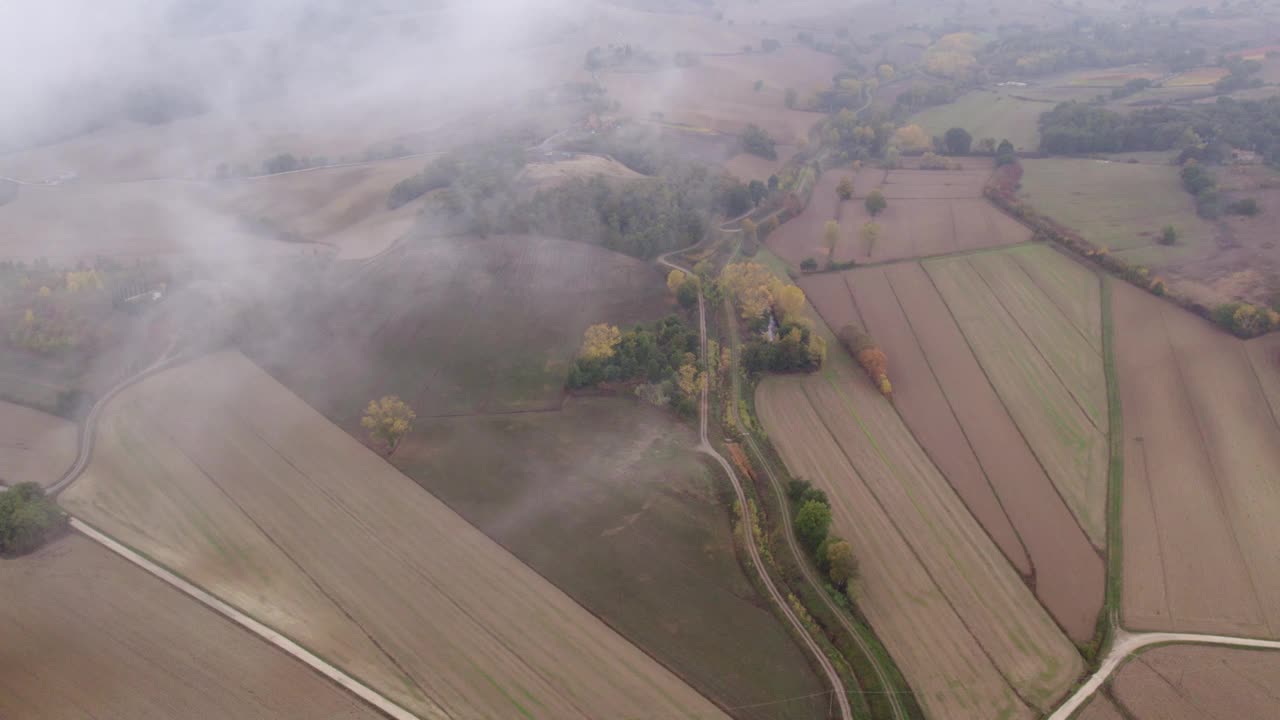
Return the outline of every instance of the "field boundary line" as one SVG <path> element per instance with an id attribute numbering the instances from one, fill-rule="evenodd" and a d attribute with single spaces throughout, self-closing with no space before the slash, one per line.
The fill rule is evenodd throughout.
<path id="1" fill-rule="evenodd" d="M 938 389 L 946 404 L 949 412 L 954 420 L 987 485 L 1005 518 L 1009 523 L 1031 569 L 1031 578 L 1034 583 L 1037 573 L 1036 565 L 1021 535 L 1008 512 L 1001 497 L 992 484 L 987 470 L 973 445 L 963 424 L 955 412 L 954 405 L 943 386 L 934 369 L 933 363 L 925 351 L 909 315 L 898 294 L 888 273 L 881 270 L 886 285 L 902 313 L 907 328 Z M 933 459 L 928 450 L 902 414 L 897 405 L 893 404 L 894 409 L 902 420 L 903 424 L 925 453 L 941 473 L 941 467 L 937 461 Z M 961 496 L 961 501 L 972 514 L 974 513 Z M 992 541 L 999 550 L 999 543 L 992 537 Z M 849 287 L 851 300 L 853 298 L 852 289 Z M 856 308 L 857 303 L 855 298 L 854 303 Z M 990 538 L 990 532 L 986 532 Z M 846 278 L 846 288 L 848 283 Z"/>
<path id="2" fill-rule="evenodd" d="M 304 648 L 292 640 L 243 613 L 204 590 L 181 578 L 73 516 L 70 520 L 71 527 L 155 577 L 302 662 L 394 720 L 422 720 L 420 718 Z M 435 717 L 449 718 L 443 714 Z"/>

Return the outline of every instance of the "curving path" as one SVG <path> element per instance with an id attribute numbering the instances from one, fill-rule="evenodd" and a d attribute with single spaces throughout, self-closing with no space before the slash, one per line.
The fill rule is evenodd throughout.
<path id="1" fill-rule="evenodd" d="M 828 678 L 840 710 L 841 720 L 853 720 L 852 713 L 846 689 L 836 669 L 780 592 L 767 571 L 745 516 L 747 503 L 742 484 L 730 464 L 713 448 L 708 439 L 708 388 L 705 384 L 702 389 L 699 409 L 700 443 L 696 450 L 713 458 L 722 468 L 733 486 L 738 503 L 743 512 L 744 520 L 744 531 L 748 536 L 746 545 L 750 559 L 773 601 L 804 640 L 805 644 Z M 701 355 L 705 362 L 707 355 L 707 341 L 705 299 L 699 294 L 699 323 Z M 658 257 L 657 262 L 666 267 L 687 272 L 691 271 L 670 261 L 669 256 L 681 251 L 674 251 Z"/>
<path id="2" fill-rule="evenodd" d="M 1168 643 L 1191 644 L 1208 644 L 1247 648 L 1280 650 L 1280 641 L 1274 641 L 1219 635 L 1207 635 L 1184 633 L 1158 632 L 1129 633 L 1117 628 L 1113 646 L 1100 666 L 1078 689 L 1049 716 L 1047 720 L 1067 720 L 1091 700 L 1094 694 L 1127 657 L 1146 647 Z"/>

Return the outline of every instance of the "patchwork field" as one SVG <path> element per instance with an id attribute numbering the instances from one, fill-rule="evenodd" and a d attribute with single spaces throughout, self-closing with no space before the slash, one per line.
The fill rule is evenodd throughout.
<path id="1" fill-rule="evenodd" d="M 1125 437 L 1124 570 L 1123 616 L 1127 626 L 1139 629 L 1212 632 L 1275 637 L 1280 630 L 1280 559 L 1274 552 L 1274 525 L 1270 520 L 1280 509 L 1280 489 L 1274 484 L 1275 468 L 1280 467 L 1280 428 L 1266 392 L 1276 399 L 1277 368 L 1268 358 L 1271 339 L 1247 344 L 1228 336 L 1201 319 L 1123 283 L 1113 282 L 1116 347 Z"/>
<path id="2" fill-rule="evenodd" d="M 662 411 L 626 398 L 571 398 L 559 412 L 436 419 L 420 423 L 391 459 L 395 465 L 527 564 L 711 698 L 744 720 L 825 719 L 828 702 L 823 681 L 811 670 L 810 661 L 744 575 L 733 550 L 726 482 L 693 452 L 694 432 Z"/>
<path id="3" fill-rule="evenodd" d="M 1102 599 L 1104 572 L 1102 560 L 1072 509 L 1080 506 L 1099 547 L 1106 537 L 1101 517 L 1105 475 L 1085 488 L 1078 486 L 1082 479 L 1069 468 L 1053 477 L 1075 494 L 1065 495 L 1047 473 L 1040 453 L 1052 458 L 1070 450 L 1055 435 L 1029 435 L 1017 422 L 1032 422 L 1031 429 L 1046 426 L 1036 416 L 1049 412 L 1033 405 L 1038 380 L 1005 370 L 1006 366 L 1033 366 L 1040 355 L 1090 360 L 1077 370 L 1089 384 L 1102 377 L 1095 345 L 1100 342 L 1101 320 L 1097 280 L 1093 274 L 1045 246 L 1028 246 L 951 261 L 971 265 L 985 285 L 970 292 L 973 299 L 999 297 L 1001 308 L 984 310 L 997 317 L 1005 313 L 1002 306 L 1019 307 L 1017 320 L 1032 328 L 1030 337 L 1021 334 L 1019 323 L 1004 327 L 1020 334 L 1000 336 L 1010 356 L 1001 358 L 976 343 L 993 341 L 971 318 L 974 310 L 940 294 L 929 272 L 914 262 L 806 277 L 800 282 L 819 313 L 832 327 L 852 323 L 865 327 L 889 356 L 896 407 L 912 432 L 1005 556 L 1034 589 L 1039 600 L 1074 640 L 1085 643 L 1093 634 Z M 1048 332 L 1061 332 L 1073 341 L 1062 344 Z"/>
<path id="4" fill-rule="evenodd" d="M 108 405 L 88 472 L 61 497 L 69 510 L 300 643 L 424 717 L 512 716 L 559 718 L 657 714 L 687 717 L 723 717 L 708 701 L 453 512 L 317 413 L 238 353 L 224 352 L 163 372 L 125 390 Z"/>
<path id="5" fill-rule="evenodd" d="M 1280 654 L 1268 651 L 1189 645 L 1170 645 L 1148 650 L 1125 664 L 1111 682 L 1116 701 L 1136 720 L 1235 720 L 1241 718 L 1262 718 L 1271 716 L 1280 702 Z M 1085 717 L 1106 718 L 1106 715 L 1089 715 L 1087 710 Z"/>
<path id="6" fill-rule="evenodd" d="M 824 223 L 835 218 L 840 224 L 840 235 L 833 257 L 838 262 L 854 261 L 860 264 L 937 255 L 965 250 L 1019 243 L 1030 239 L 1030 231 L 992 206 L 981 194 L 991 170 L 990 160 L 964 157 L 962 170 L 938 171 L 907 168 L 887 171 L 867 167 L 856 174 L 854 199 L 840 203 L 835 193 L 836 185 L 851 172 L 829 171 L 820 179 L 805 211 L 770 234 L 767 243 L 771 249 L 794 266 L 811 257 L 823 265 L 831 253 L 824 240 Z M 874 220 L 881 228 L 880 237 L 871 245 L 861 235 L 862 226 L 872 220 L 863 203 L 866 194 L 879 187 L 889 204 Z"/>
<path id="7" fill-rule="evenodd" d="M 811 481 L 831 496 L 835 531 L 851 541 L 863 574 L 854 594 L 860 608 L 884 642 L 931 718 L 1037 717 L 1065 693 L 1083 669 L 1081 657 L 968 510 L 891 405 L 874 390 L 824 327 L 829 349 L 827 368 L 815 376 L 767 378 L 758 388 L 757 405 L 763 425 L 793 474 Z"/>
<path id="8" fill-rule="evenodd" d="M 585 243 L 530 236 L 435 238 L 401 247 L 351 276 L 341 274 L 342 294 L 317 287 L 316 297 L 282 308 L 246 345 L 246 353 L 336 423 L 361 434 L 357 419 L 370 398 L 394 393 L 405 399 L 421 417 L 490 412 L 560 408 L 569 363 L 588 324 L 606 321 L 620 325 L 661 317 L 672 307 L 660 273 L 653 265 Z"/>
<path id="9" fill-rule="evenodd" d="M 74 424 L 62 418 L 0 400 L 0 485 L 12 485 L 23 482 L 33 482 L 46 485 L 58 480 L 71 465 L 76 455 L 77 431 Z"/>
<path id="10" fill-rule="evenodd" d="M 1193 198 L 1182 186 L 1176 165 L 1112 162 L 1089 159 L 1055 158 L 1024 160 L 1021 197 L 1042 213 L 1079 232 L 1088 240 L 1132 261 L 1155 266 L 1186 257 L 1202 255 L 1216 245 L 1213 226 L 1196 215 Z M 1179 233 L 1177 245 L 1166 247 L 1156 241 L 1164 225 L 1173 225 Z"/>
<path id="11" fill-rule="evenodd" d="M 166 720 L 176 717 L 225 717 L 304 720 L 327 717 L 336 720 L 372 720 L 381 716 L 310 669 L 89 540 L 73 535 L 58 540 L 31 555 L 0 562 L 0 638 L 0 717 L 34 720 L 87 720 L 109 716 L 137 720 Z"/>

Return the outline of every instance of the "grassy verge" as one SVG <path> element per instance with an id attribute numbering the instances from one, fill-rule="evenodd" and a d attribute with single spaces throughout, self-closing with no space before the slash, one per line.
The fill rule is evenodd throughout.
<path id="1" fill-rule="evenodd" d="M 1122 587 L 1122 553 L 1123 543 L 1121 521 L 1123 498 L 1124 453 L 1122 411 L 1115 357 L 1114 326 L 1112 311 L 1111 278 L 1099 272 L 1101 283 L 1102 345 L 1108 404 L 1109 436 L 1109 450 L 1107 512 L 1107 575 L 1103 609 L 1098 623 L 1100 632 L 1095 636 L 1093 653 L 1084 655 L 1091 667 L 1095 667 L 1111 644 L 1113 634 L 1119 622 L 1120 602 Z"/>

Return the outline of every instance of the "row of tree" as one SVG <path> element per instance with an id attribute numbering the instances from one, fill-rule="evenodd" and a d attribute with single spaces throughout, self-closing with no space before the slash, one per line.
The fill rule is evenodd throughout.
<path id="1" fill-rule="evenodd" d="M 797 538 L 814 559 L 820 570 L 827 575 L 833 585 L 845 592 L 859 578 L 859 568 L 856 557 L 849 542 L 830 532 L 832 518 L 830 502 L 825 492 L 814 487 L 807 481 L 796 479 L 789 482 L 788 493 L 794 509 L 793 526 Z"/>

